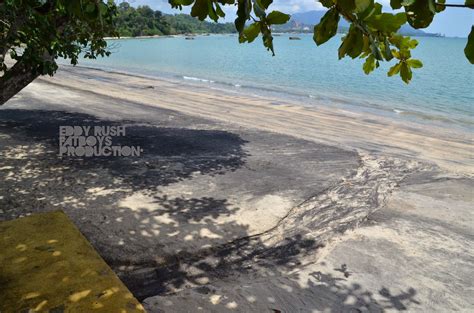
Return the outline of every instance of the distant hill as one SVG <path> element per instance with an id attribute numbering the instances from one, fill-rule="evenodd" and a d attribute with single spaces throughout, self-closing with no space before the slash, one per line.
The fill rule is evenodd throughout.
<path id="1" fill-rule="evenodd" d="M 305 12 L 299 13 L 295 13 L 291 15 L 291 19 L 296 22 L 299 23 L 307 25 L 313 25 L 318 24 L 320 20 L 324 15 L 327 11 L 317 10 L 319 11 L 314 10 L 312 11 Z M 350 25 L 344 20 L 340 21 L 340 26 L 344 26 L 348 27 Z"/>
<path id="2" fill-rule="evenodd" d="M 276 30 L 283 30 L 286 28 L 297 31 L 299 28 L 303 31 L 308 31 L 308 27 L 312 32 L 312 27 L 319 22 L 326 12 L 326 11 L 319 10 L 319 11 L 314 10 L 309 12 L 296 13 L 292 14 L 290 22 L 285 25 L 280 29 Z M 421 30 L 412 28 L 410 25 L 406 24 L 400 28 L 400 33 L 404 35 L 415 36 L 439 36 L 438 34 L 434 34 L 425 32 Z M 348 22 L 341 18 L 339 25 L 341 29 L 339 29 L 343 32 L 347 31 L 348 27 L 350 26 Z"/>

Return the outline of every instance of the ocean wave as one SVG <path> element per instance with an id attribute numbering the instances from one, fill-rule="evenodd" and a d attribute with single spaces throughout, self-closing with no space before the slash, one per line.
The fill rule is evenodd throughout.
<path id="1" fill-rule="evenodd" d="M 148 78 L 170 79 L 174 81 L 183 79 L 190 82 L 203 83 L 209 86 L 212 84 L 213 88 L 221 89 L 229 91 L 246 90 L 246 92 L 253 91 L 255 95 L 277 97 L 290 97 L 298 100 L 301 105 L 306 106 L 312 106 L 320 104 L 342 106 L 349 109 L 361 110 L 365 111 L 367 109 L 376 114 L 392 112 L 401 118 L 415 118 L 419 121 L 435 121 L 458 126 L 472 130 L 474 122 L 470 114 L 464 114 L 467 116 L 461 116 L 452 112 L 439 112 L 415 110 L 396 107 L 389 107 L 384 104 L 371 99 L 349 98 L 333 94 L 329 94 L 325 92 L 309 93 L 305 90 L 295 90 L 270 86 L 240 84 L 236 82 L 220 81 L 179 74 L 169 73 L 152 73 L 148 74 L 130 71 L 123 71 L 122 69 L 107 67 L 82 65 L 79 67 L 92 69 L 101 71 Z M 62 63 L 62 66 L 69 66 Z"/>
<path id="2" fill-rule="evenodd" d="M 203 82 L 208 83 L 213 83 L 216 81 L 200 78 L 189 76 L 182 76 L 183 79 L 187 80 Z"/>

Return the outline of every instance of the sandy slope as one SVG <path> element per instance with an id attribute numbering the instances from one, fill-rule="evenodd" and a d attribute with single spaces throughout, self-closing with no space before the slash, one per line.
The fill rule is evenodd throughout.
<path id="1" fill-rule="evenodd" d="M 66 86 L 126 100 L 143 102 L 148 105 L 182 111 L 190 114 L 238 124 L 248 127 L 278 132 L 317 142 L 354 148 L 372 152 L 381 152 L 431 161 L 448 170 L 464 174 L 473 174 L 474 162 L 473 163 L 472 134 L 442 128 L 430 127 L 396 121 L 369 114 L 322 108 L 312 109 L 279 99 L 268 99 L 218 91 L 206 86 L 191 88 L 167 81 L 107 72 L 84 68 L 71 69 L 67 67 L 52 79 L 46 80 L 50 83 Z"/>
<path id="2" fill-rule="evenodd" d="M 437 128 L 427 129 L 416 125 L 338 110 L 302 108 L 291 102 L 272 105 L 276 100 L 221 92 L 203 87 L 182 86 L 172 82 L 79 68 L 64 68 L 53 78 L 39 79 L 0 109 L 0 210 L 0 219 L 9 219 L 35 212 L 62 208 L 151 312 L 235 311 L 240 312 L 373 312 L 402 310 L 447 312 L 455 309 L 467 311 L 474 306 L 468 292 L 472 290 L 473 240 L 472 215 L 473 165 L 471 135 Z M 144 145 L 146 153 L 138 159 L 61 159 L 56 156 L 58 125 L 80 125 L 85 124 L 128 125 L 129 134 L 124 143 Z"/>
<path id="3" fill-rule="evenodd" d="M 213 279 L 202 286 L 167 295 L 148 298 L 143 302 L 150 312 L 191 312 L 190 307 L 205 312 L 394 312 L 402 311 L 415 312 L 471 312 L 474 305 L 472 297 L 472 274 L 474 241 L 472 204 L 474 200 L 472 181 L 441 176 L 434 177 L 429 173 L 429 180 L 421 177 L 427 174 L 418 175 L 406 180 L 388 203 L 387 207 L 371 215 L 367 224 L 336 239 L 327 247 L 315 254 L 299 255 L 299 264 L 292 266 L 270 266 L 252 265 L 255 271 L 237 272 L 229 279 Z"/>

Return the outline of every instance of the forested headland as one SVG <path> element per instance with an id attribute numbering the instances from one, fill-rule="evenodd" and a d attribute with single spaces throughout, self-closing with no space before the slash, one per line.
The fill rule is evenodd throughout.
<path id="1" fill-rule="evenodd" d="M 124 2 L 118 5 L 118 13 L 115 20 L 117 32 L 122 37 L 150 36 L 157 35 L 166 35 L 187 34 L 194 33 L 198 34 L 203 33 L 236 33 L 234 23 L 216 23 L 199 20 L 186 14 L 169 15 L 152 9 L 148 6 L 140 6 L 135 8 Z"/>

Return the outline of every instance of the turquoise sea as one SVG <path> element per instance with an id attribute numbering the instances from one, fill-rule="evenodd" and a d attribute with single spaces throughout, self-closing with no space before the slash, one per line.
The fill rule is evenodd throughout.
<path id="1" fill-rule="evenodd" d="M 299 35 L 301 40 L 289 40 L 287 33 L 274 39 L 276 56 L 272 57 L 261 44 L 260 39 L 251 44 L 239 44 L 235 35 L 198 36 L 193 40 L 186 40 L 182 37 L 166 38 L 109 40 L 113 53 L 110 57 L 96 60 L 81 60 L 80 65 L 178 80 L 184 84 L 203 85 L 250 94 L 294 98 L 304 106 L 332 106 L 384 115 L 399 119 L 408 119 L 422 123 L 442 125 L 472 131 L 474 127 L 474 65 L 470 65 L 462 53 L 467 39 L 426 37 L 418 38 L 419 45 L 412 54 L 423 61 L 425 67 L 414 71 L 413 81 L 407 86 L 397 77 L 387 78 L 387 63 L 370 75 L 365 75 L 362 70 L 362 60 L 337 59 L 337 51 L 341 36 L 334 38 L 325 45 L 317 47 L 309 34 Z"/>

